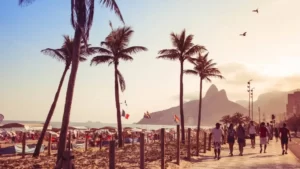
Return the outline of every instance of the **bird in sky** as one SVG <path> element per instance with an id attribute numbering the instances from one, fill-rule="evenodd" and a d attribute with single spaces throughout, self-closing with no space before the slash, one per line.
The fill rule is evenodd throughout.
<path id="1" fill-rule="evenodd" d="M 259 13 L 258 7 L 257 9 L 251 11 L 254 12 Z"/>
<path id="2" fill-rule="evenodd" d="M 243 32 L 245 33 L 240 34 L 240 36 L 246 36 L 247 32 Z"/>

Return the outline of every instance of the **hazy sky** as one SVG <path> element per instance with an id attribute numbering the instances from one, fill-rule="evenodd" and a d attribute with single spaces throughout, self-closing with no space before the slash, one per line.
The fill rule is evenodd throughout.
<path id="1" fill-rule="evenodd" d="M 130 115 L 130 120 L 123 120 L 124 124 L 138 121 L 146 110 L 151 112 L 179 105 L 178 99 L 174 99 L 179 93 L 179 63 L 156 59 L 158 49 L 171 48 L 170 35 L 172 31 L 180 33 L 185 27 L 188 33 L 195 34 L 194 43 L 206 46 L 210 53 L 209 57 L 215 59 L 227 80 L 213 80 L 219 89 L 226 89 L 229 99 L 234 100 L 247 99 L 246 82 L 251 78 L 255 87 L 255 97 L 260 93 L 272 90 L 285 90 L 294 89 L 300 85 L 300 49 L 300 17 L 300 0 L 180 0 L 123 0 L 118 2 L 127 25 L 132 26 L 135 31 L 131 41 L 131 45 L 142 45 L 147 47 L 150 51 L 138 53 L 135 57 L 133 62 L 120 62 L 120 70 L 127 81 L 127 89 L 121 96 L 121 101 L 127 99 L 128 107 L 123 107 Z M 1 79 L 0 98 L 0 113 L 4 114 L 6 119 L 27 120 L 44 120 L 47 114 L 55 93 L 65 64 L 40 53 L 41 48 L 59 48 L 63 41 L 62 34 L 73 36 L 74 32 L 70 24 L 70 0 L 38 0 L 32 5 L 22 8 L 17 5 L 17 0 L 6 0 L 0 7 L 0 60 L 0 75 Z M 80 63 L 76 84 L 71 116 L 71 121 L 87 121 L 116 122 L 113 68 L 106 65 L 90 66 L 90 59 L 86 63 Z M 121 26 L 121 23 L 114 14 L 97 3 L 93 26 L 90 35 L 90 43 L 96 47 L 103 40 L 110 30 L 108 23 L 110 19 L 114 26 Z M 199 85 L 199 78 L 192 76 L 184 76 L 184 92 L 188 99 L 198 97 Z M 54 116 L 52 121 L 60 121 L 62 117 L 68 76 L 67 75 Z M 245 38 L 238 35 L 245 31 L 249 32 Z M 251 12 L 255 8 L 260 9 L 259 14 Z M 206 91 L 210 84 L 205 83 L 204 90 Z M 191 67 L 187 62 L 186 67 Z"/>

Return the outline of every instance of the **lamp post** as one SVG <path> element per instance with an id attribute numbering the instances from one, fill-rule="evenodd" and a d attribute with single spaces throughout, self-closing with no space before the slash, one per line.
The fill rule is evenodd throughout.
<path id="1" fill-rule="evenodd" d="M 251 111 L 252 115 L 252 121 L 253 119 L 253 92 L 254 88 L 253 88 L 249 91 L 251 91 L 251 95 L 252 107 L 251 105 L 252 109 Z"/>
<path id="2" fill-rule="evenodd" d="M 247 92 L 249 93 L 249 118 L 251 118 L 250 113 L 251 108 L 250 105 L 251 89 L 250 91 L 251 85 L 251 81 L 253 80 L 249 80 L 247 83 L 247 90 L 248 88 Z"/>

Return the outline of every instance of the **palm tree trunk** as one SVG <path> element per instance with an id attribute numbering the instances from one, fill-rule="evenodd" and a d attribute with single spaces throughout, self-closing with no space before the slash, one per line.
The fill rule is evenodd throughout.
<path id="1" fill-rule="evenodd" d="M 123 143 L 122 145 L 122 130 L 121 113 L 120 107 L 119 94 L 119 89 L 118 74 L 118 70 L 117 66 L 118 63 L 113 64 L 115 65 L 114 75 L 115 77 L 115 99 L 117 115 L 118 134 L 118 143 L 119 147 L 122 147 Z"/>
<path id="2" fill-rule="evenodd" d="M 183 61 L 181 61 L 180 64 L 180 112 L 181 128 L 181 132 L 182 142 L 184 145 L 185 141 L 185 134 L 184 121 L 184 117 L 183 102 Z"/>
<path id="3" fill-rule="evenodd" d="M 61 78 L 59 84 L 58 88 L 56 93 L 52 104 L 49 111 L 44 125 L 40 136 L 38 141 L 34 152 L 33 157 L 38 157 L 40 152 L 40 149 L 42 145 L 43 141 L 44 138 L 49 125 L 55 109 L 56 108 L 56 104 L 58 100 L 60 94 L 61 88 L 63 84 L 65 77 L 66 74 L 69 68 L 67 65 L 64 70 Z"/>
<path id="4" fill-rule="evenodd" d="M 201 77 L 200 80 L 200 89 L 199 100 L 198 119 L 196 139 L 196 154 L 198 157 L 199 153 L 199 139 L 200 131 L 201 119 L 202 103 L 202 83 L 203 81 Z"/>
<path id="5" fill-rule="evenodd" d="M 71 67 L 71 72 L 69 78 L 68 86 L 66 95 L 66 99 L 65 103 L 64 112 L 62 120 L 62 124 L 59 139 L 59 144 L 57 156 L 57 163 L 62 156 L 62 155 L 65 150 L 66 140 L 68 127 L 69 125 L 69 121 L 72 103 L 75 84 L 76 78 L 79 62 L 80 45 L 80 41 L 82 36 L 82 32 L 78 26 L 75 31 L 74 39 L 73 44 L 74 45 L 73 50 L 73 55 Z"/>

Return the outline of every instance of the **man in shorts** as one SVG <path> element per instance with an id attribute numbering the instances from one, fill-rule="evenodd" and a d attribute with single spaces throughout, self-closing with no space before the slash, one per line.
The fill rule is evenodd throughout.
<path id="1" fill-rule="evenodd" d="M 286 123 L 284 123 L 282 128 L 280 130 L 280 135 L 282 150 L 282 155 L 287 154 L 288 144 L 288 140 L 290 139 L 291 142 L 291 137 L 290 132 L 286 127 Z M 284 148 L 285 145 L 285 150 Z M 289 135 L 289 139 L 288 138 Z"/>
<path id="2" fill-rule="evenodd" d="M 251 141 L 251 147 L 254 148 L 255 148 L 255 140 L 256 132 L 256 128 L 253 121 L 250 121 L 250 124 L 248 129 Z"/>
<path id="3" fill-rule="evenodd" d="M 266 153 L 267 144 L 267 140 L 269 133 L 268 129 L 265 127 L 265 123 L 263 121 L 260 126 L 259 135 L 260 133 L 260 153 L 262 153 L 262 145 L 264 145 L 264 153 Z"/>
<path id="4" fill-rule="evenodd" d="M 224 137 L 222 129 L 220 128 L 220 124 L 218 123 L 216 123 L 216 128 L 212 129 L 212 131 L 210 135 L 211 136 L 212 136 L 214 147 L 215 159 L 217 158 L 219 161 L 220 157 L 221 144 L 224 143 Z"/>

